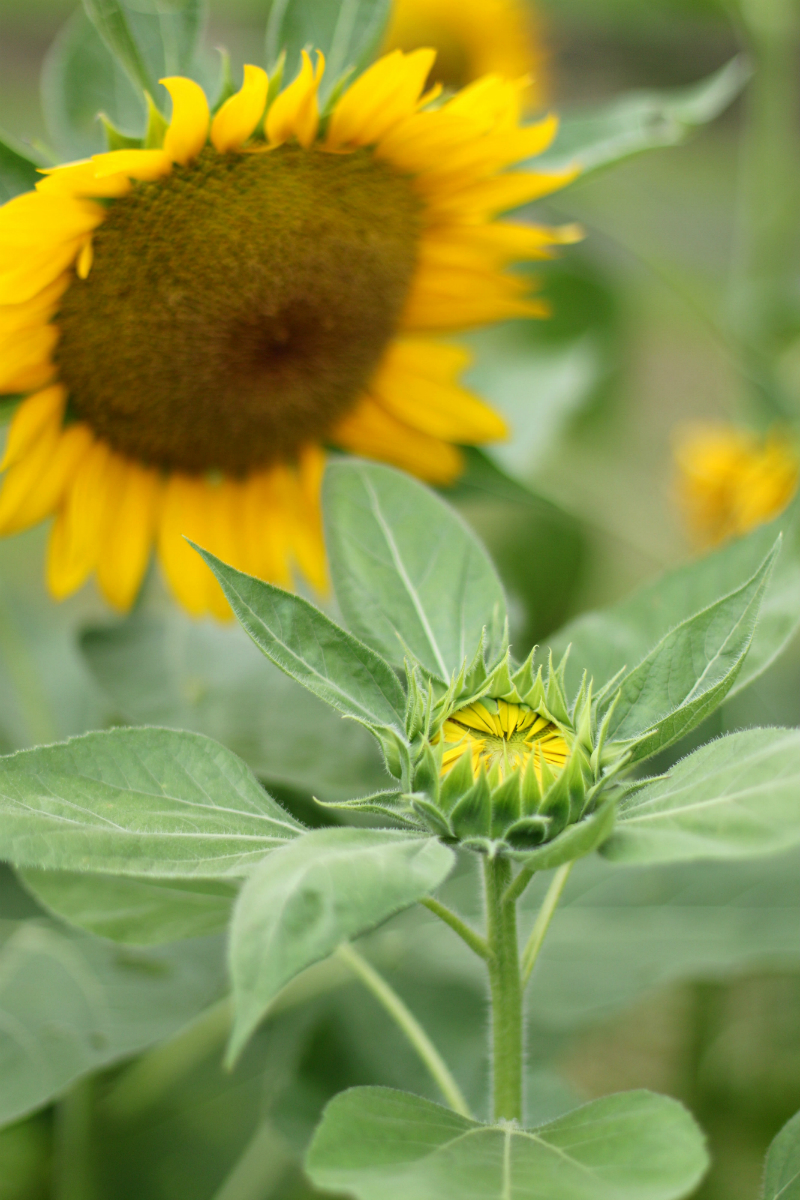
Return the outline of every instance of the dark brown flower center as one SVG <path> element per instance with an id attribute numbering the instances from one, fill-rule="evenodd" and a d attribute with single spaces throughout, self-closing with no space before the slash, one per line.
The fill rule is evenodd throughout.
<path id="1" fill-rule="evenodd" d="M 273 151 L 223 156 L 208 148 L 194 164 L 152 184 L 137 185 L 129 196 L 113 203 L 94 240 L 94 263 L 87 281 L 74 280 L 65 294 L 57 320 L 62 334 L 56 356 L 74 413 L 119 452 L 146 463 L 195 473 L 216 469 L 235 474 L 293 456 L 303 443 L 324 439 L 361 395 L 396 328 L 414 271 L 421 213 L 409 181 L 365 152 L 343 155 L 285 146 Z"/>

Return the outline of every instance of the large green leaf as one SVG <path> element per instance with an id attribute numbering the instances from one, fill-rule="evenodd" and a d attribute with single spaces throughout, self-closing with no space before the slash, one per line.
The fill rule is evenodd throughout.
<path id="1" fill-rule="evenodd" d="M 267 660 L 238 625 L 194 621 L 172 605 L 160 612 L 138 611 L 121 624 L 94 628 L 83 635 L 81 646 L 92 673 L 112 706 L 109 716 L 133 724 L 149 724 L 191 730 L 208 735 L 234 751 L 261 779 L 307 791 L 327 802 L 380 791 L 388 782 L 375 739 L 356 722 L 345 720 Z"/>
<path id="2" fill-rule="evenodd" d="M 688 87 L 659 91 L 637 91 L 621 96 L 598 110 L 596 105 L 591 111 L 568 113 L 563 117 L 557 137 L 551 149 L 536 161 L 536 168 L 559 169 L 575 163 L 581 167 L 582 177 L 644 151 L 677 145 L 686 140 L 694 130 L 716 119 L 741 92 L 751 75 L 751 69 L 745 58 L 737 57 L 705 80 Z"/>
<path id="3" fill-rule="evenodd" d="M 488 635 L 488 658 L 499 652 L 506 615 L 505 600 L 500 582 L 484 549 L 456 513 L 422 484 L 391 468 L 359 461 L 343 460 L 331 463 L 325 476 L 324 494 L 326 534 L 336 595 L 348 626 L 359 637 L 393 663 L 401 667 L 408 650 L 444 682 L 475 654 L 485 628 Z"/>
<path id="4" fill-rule="evenodd" d="M 577 688 L 583 668 L 600 684 L 626 666 L 635 664 L 676 625 L 740 587 L 757 569 L 782 531 L 784 544 L 765 595 L 758 624 L 746 660 L 729 693 L 735 695 L 760 675 L 778 656 L 800 627 L 800 502 L 795 502 L 791 509 L 769 525 L 760 528 L 710 554 L 670 572 L 613 607 L 578 617 L 549 640 L 556 655 L 573 646 L 567 672 L 571 687 Z"/>
<path id="5" fill-rule="evenodd" d="M 235 885 L 223 881 L 199 879 L 188 881 L 77 873 L 26 868 L 19 872 L 27 888 L 46 909 L 71 924 L 101 937 L 131 945 L 154 945 L 207 935 L 224 930 L 228 923 L 237 891 Z"/>
<path id="6" fill-rule="evenodd" d="M 158 80 L 165 75 L 190 74 L 205 19 L 205 0 L 83 0 L 86 13 L 105 44 L 123 68 L 134 85 L 156 98 Z"/>
<path id="7" fill-rule="evenodd" d="M 738 858 L 781 851 L 800 843 L 800 730 L 756 729 L 735 733 L 708 743 L 675 765 L 666 777 L 637 789 L 621 802 L 615 831 L 600 852 L 614 861 L 631 863 L 680 861 L 701 858 Z"/>
<path id="8" fill-rule="evenodd" d="M 266 860 L 255 870 L 240 894 L 232 923 L 230 956 L 235 1002 L 235 1021 L 229 1054 L 235 1058 L 282 987 L 303 969 L 331 954 L 343 942 L 347 942 L 430 893 L 447 875 L 455 862 L 453 852 L 434 839 L 415 838 L 399 833 L 361 829 L 328 829 L 311 832 Z"/>
<path id="9" fill-rule="evenodd" d="M 142 135 L 146 120 L 146 108 L 142 92 L 134 85 L 82 10 L 77 10 L 65 24 L 47 53 L 42 72 L 42 103 L 50 137 L 63 160 L 79 159 L 106 150 L 106 138 L 98 114 L 103 111 L 116 127 L 132 135 Z"/>
<path id="10" fill-rule="evenodd" d="M 592 1102 L 548 1124 L 527 1131 L 512 1124 L 485 1126 L 419 1097 L 383 1088 L 355 1088 L 338 1096 L 328 1105 L 307 1155 L 306 1170 L 315 1185 L 352 1194 L 360 1200 L 504 1200 L 664 1200 L 686 1196 L 700 1180 L 708 1165 L 703 1136 L 688 1112 L 677 1101 L 642 1091 L 619 1094 Z"/>
<path id="11" fill-rule="evenodd" d="M 27 750 L 0 760 L 0 857 L 20 866 L 166 878 L 240 878 L 269 851 L 296 837 L 302 828 L 264 791 L 245 765 L 225 748 L 200 735 L 155 729 L 121 729 L 89 734 L 58 745 Z"/>
<path id="12" fill-rule="evenodd" d="M 271 67 L 285 51 L 288 79 L 293 78 L 300 64 L 300 54 L 303 49 L 318 48 L 325 54 L 327 66 L 322 91 L 323 98 L 327 96 L 335 82 L 349 69 L 359 71 L 368 65 L 381 43 L 391 8 L 391 0 L 272 0 L 266 37 L 267 64 Z"/>
<path id="13" fill-rule="evenodd" d="M 0 1090 L 0 1124 L 7 1124 L 59 1096 L 74 1080 L 118 1061 L 172 1035 L 222 995 L 225 985 L 222 945 L 216 939 L 197 941 L 157 950 L 137 951 L 116 947 L 92 937 L 62 933 L 38 922 L 22 923 L 0 952 L 0 1059 L 3 1084 Z"/>
<path id="14" fill-rule="evenodd" d="M 209 552 L 198 550 L 217 577 L 233 610 L 243 627 L 262 652 L 283 671 L 333 708 L 369 727 L 394 727 L 403 731 L 405 722 L 405 698 L 397 676 L 381 656 L 337 625 L 306 600 L 280 588 L 247 575 L 228 566 Z"/>
<path id="15" fill-rule="evenodd" d="M 0 137 L 0 205 L 19 194 L 31 190 L 41 178 L 37 170 L 37 163 L 13 147 L 7 139 Z"/>
<path id="16" fill-rule="evenodd" d="M 800 1112 L 786 1124 L 772 1143 L 767 1155 L 762 1200 L 800 1200 Z"/>
<path id="17" fill-rule="evenodd" d="M 621 742 L 634 740 L 633 761 L 644 758 L 671 745 L 696 726 L 719 705 L 730 690 L 752 642 L 761 603 L 780 547 L 776 544 L 751 579 L 735 591 L 687 619 L 666 635 L 642 661 L 621 680 L 608 730 L 609 739 Z"/>

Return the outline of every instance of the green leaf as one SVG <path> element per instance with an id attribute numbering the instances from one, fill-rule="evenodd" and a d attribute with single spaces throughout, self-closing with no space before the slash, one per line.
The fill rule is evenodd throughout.
<path id="1" fill-rule="evenodd" d="M 572 652 L 567 671 L 570 686 L 577 690 L 584 667 L 599 685 L 623 668 L 639 661 L 673 627 L 741 586 L 757 569 L 782 531 L 785 543 L 767 588 L 757 628 L 746 660 L 729 693 L 733 697 L 767 669 L 789 643 L 800 626 L 800 502 L 795 502 L 785 515 L 705 557 L 670 572 L 609 609 L 588 613 L 569 623 L 549 641 L 557 657 L 571 644 Z"/>
<path id="2" fill-rule="evenodd" d="M 3 1065 L 3 1085 L 0 1089 L 0 1125 L 8 1124 L 54 1100 L 77 1079 L 108 1066 L 174 1034 L 224 993 L 225 981 L 220 942 L 215 939 L 185 943 L 158 950 L 132 951 L 83 935 L 62 933 L 37 921 L 21 924 L 0 952 L 0 1061 Z"/>
<path id="3" fill-rule="evenodd" d="M 397 677 L 387 662 L 371 649 L 337 625 L 306 600 L 234 569 L 201 548 L 195 547 L 215 574 L 238 620 L 261 651 L 283 671 L 333 708 L 371 728 L 393 726 L 402 732 L 405 722 L 405 698 Z"/>
<path id="4" fill-rule="evenodd" d="M 454 853 L 436 840 L 412 837 L 406 834 L 362 829 L 327 829 L 311 832 L 263 862 L 253 873 L 239 896 L 232 923 L 230 955 L 235 1003 L 235 1019 L 228 1060 L 235 1059 L 281 988 L 307 967 L 329 955 L 341 944 L 376 926 L 391 915 L 421 899 L 441 883 L 453 867 Z"/>
<path id="5" fill-rule="evenodd" d="M 326 535 L 336 596 L 350 630 L 393 663 L 401 668 L 408 649 L 443 682 L 475 656 L 485 627 L 488 634 L 487 658 L 491 661 L 500 651 L 506 612 L 503 589 L 486 552 L 458 515 L 424 485 L 389 467 L 342 459 L 329 465 L 324 484 Z"/>
<path id="6" fill-rule="evenodd" d="M 659 91 L 636 91 L 619 97 L 598 111 L 596 107 L 588 112 L 567 114 L 563 117 L 556 140 L 549 152 L 535 160 L 537 169 L 558 170 L 577 163 L 581 168 L 582 177 L 645 151 L 677 145 L 686 140 L 694 130 L 714 120 L 729 107 L 747 84 L 752 72 L 746 59 L 740 55 L 706 79 L 689 87 Z"/>
<path id="7" fill-rule="evenodd" d="M 299 68 L 301 50 L 314 48 L 322 50 L 326 58 L 326 71 L 321 93 L 324 100 L 340 77 L 350 69 L 359 72 L 368 65 L 381 44 L 391 9 L 391 0 L 273 0 L 266 32 L 266 54 L 268 66 L 273 67 L 282 52 L 286 53 L 286 79 L 291 81 Z"/>
<path id="8" fill-rule="evenodd" d="M 216 739 L 242 758 L 261 779 L 309 792 L 329 803 L 383 789 L 388 782 L 375 739 L 356 722 L 347 721 L 270 663 L 236 623 L 195 622 L 172 605 L 159 612 L 137 611 L 121 624 L 93 629 L 84 634 L 81 644 L 90 671 L 113 706 L 108 716 L 133 724 L 149 724 L 191 730 Z"/>
<path id="9" fill-rule="evenodd" d="M 6 137 L 0 137 L 0 203 L 4 203 L 17 195 L 33 189 L 41 177 L 37 169 L 38 164 L 15 148 Z"/>
<path id="10" fill-rule="evenodd" d="M 675 765 L 668 775 L 636 789 L 620 803 L 616 830 L 601 852 L 613 861 L 629 863 L 681 861 L 702 858 L 738 858 L 777 852 L 800 844 L 800 730 L 756 729 L 735 733 L 708 743 Z"/>
<path id="11" fill-rule="evenodd" d="M 104 938 L 131 945 L 153 945 L 204 936 L 224 930 L 229 921 L 237 891 L 236 886 L 221 881 L 197 879 L 192 882 L 40 870 L 29 867 L 19 872 L 27 888 L 46 909 L 72 925 Z"/>
<path id="12" fill-rule="evenodd" d="M 671 745 L 696 726 L 719 705 L 730 690 L 751 644 L 761 604 L 780 546 L 778 541 L 752 577 L 737 590 L 684 621 L 664 637 L 645 659 L 622 679 L 608 730 L 609 739 L 619 742 L 636 741 L 631 761 L 637 761 Z"/>
<path id="13" fill-rule="evenodd" d="M 800 1112 L 786 1124 L 771 1144 L 766 1159 L 762 1200 L 800 1200 Z"/>
<path id="14" fill-rule="evenodd" d="M 85 10 L 104 43 L 122 66 L 131 82 L 139 89 L 156 98 L 158 80 L 164 76 L 191 73 L 200 36 L 205 20 L 205 0 L 87 0 L 83 0 Z"/>
<path id="15" fill-rule="evenodd" d="M 58 745 L 27 750 L 0 760 L 0 856 L 18 866 L 165 878 L 239 878 L 272 849 L 296 837 L 302 828 L 270 798 L 242 762 L 226 749 L 199 735 L 155 729 L 119 729 L 107 732 L 91 733 Z"/>
<path id="16" fill-rule="evenodd" d="M 321 1187 L 351 1193 L 359 1200 L 507 1200 L 529 1200 L 533 1197 L 563 1200 L 667 1200 L 687 1195 L 703 1176 L 708 1164 L 703 1137 L 689 1113 L 677 1101 L 641 1090 L 602 1098 L 530 1131 L 510 1123 L 494 1126 L 482 1125 L 431 1102 L 405 1093 L 372 1087 L 352 1089 L 335 1097 L 328 1105 L 307 1154 L 306 1169 L 313 1183 Z"/>
<path id="17" fill-rule="evenodd" d="M 69 160 L 82 158 L 106 150 L 106 139 L 98 113 L 105 113 L 115 126 L 131 134 L 143 134 L 146 118 L 146 105 L 141 91 L 134 86 L 83 11 L 77 10 L 67 22 L 55 39 L 45 59 L 42 76 L 42 102 L 49 133 L 62 158 Z"/>

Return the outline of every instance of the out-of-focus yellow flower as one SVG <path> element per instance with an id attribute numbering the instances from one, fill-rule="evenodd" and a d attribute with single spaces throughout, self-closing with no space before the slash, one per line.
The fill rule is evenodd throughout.
<path id="1" fill-rule="evenodd" d="M 679 432 L 675 442 L 675 459 L 678 471 L 677 492 L 693 540 L 700 546 L 711 546 L 744 534 L 781 513 L 795 494 L 800 476 L 800 459 L 795 445 L 784 435 L 775 433 L 763 438 L 748 430 L 722 423 L 689 424 Z"/>
<path id="2" fill-rule="evenodd" d="M 489 75 L 434 108 L 426 85 L 436 52 L 388 53 L 346 88 L 323 123 L 316 98 L 325 63 L 304 53 L 301 73 L 268 105 L 268 78 L 259 67 L 245 67 L 245 85 L 212 116 L 202 89 L 188 78 L 167 79 L 174 112 L 161 147 L 117 150 L 46 172 L 38 187 L 0 207 L 0 393 L 27 393 L 9 429 L 0 499 L 0 535 L 16 533 L 52 515 L 47 582 L 57 598 L 73 593 L 94 570 L 108 602 L 125 611 L 136 597 L 154 545 L 174 595 L 191 614 L 230 615 L 220 587 L 183 535 L 251 574 L 290 586 L 296 570 L 322 590 L 327 576 L 318 497 L 327 445 L 386 461 L 437 484 L 454 481 L 463 467 L 460 447 L 505 437 L 504 420 L 458 382 L 470 356 L 439 336 L 510 317 L 547 316 L 547 307 L 510 263 L 551 257 L 557 244 L 575 240 L 577 231 L 496 220 L 499 213 L 555 191 L 576 173 L 507 170 L 548 148 L 558 125 L 553 117 L 523 126 L 520 82 Z"/>
<path id="3" fill-rule="evenodd" d="M 429 45 L 437 48 L 437 58 L 431 79 L 448 87 L 459 88 L 486 74 L 497 74 L 511 79 L 527 74 L 531 81 L 525 97 L 527 107 L 534 109 L 545 102 L 548 94 L 547 55 L 538 18 L 525 0 L 396 0 L 386 42 L 387 48 L 409 50 Z"/>

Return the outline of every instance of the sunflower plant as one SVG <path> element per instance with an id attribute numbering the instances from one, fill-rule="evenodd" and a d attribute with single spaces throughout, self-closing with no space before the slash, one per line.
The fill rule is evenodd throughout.
<path id="1" fill-rule="evenodd" d="M 707 1166 L 702 1134 L 680 1103 L 642 1091 L 608 1097 L 528 1128 L 524 1106 L 525 991 L 574 862 L 596 852 L 617 866 L 744 858 L 777 852 L 799 842 L 800 735 L 787 729 L 753 729 L 704 742 L 697 730 L 740 680 L 782 549 L 779 537 L 734 586 L 684 616 L 666 585 L 656 594 L 670 627 L 639 659 L 608 677 L 593 678 L 575 659 L 592 657 L 591 638 L 579 636 L 570 659 L 536 651 L 517 662 L 509 639 L 504 591 L 481 544 L 443 500 L 403 474 L 377 464 L 341 459 L 329 465 L 324 488 L 328 551 L 341 624 L 297 594 L 244 573 L 199 547 L 246 632 L 270 661 L 346 721 L 356 722 L 374 737 L 384 758 L 385 788 L 334 804 L 344 823 L 310 830 L 266 792 L 239 758 L 206 737 L 160 729 L 116 729 L 0 759 L 0 851 L 48 910 L 87 928 L 105 912 L 105 937 L 154 943 L 202 935 L 227 925 L 231 1001 L 218 1018 L 229 1031 L 228 1065 L 239 1062 L 261 1024 L 313 965 L 327 961 L 353 974 L 386 1010 L 427 1069 L 443 1103 L 384 1087 L 351 1088 L 329 1102 L 307 1153 L 305 1171 L 319 1189 L 363 1198 L 436 1196 L 520 1197 L 534 1185 L 562 1197 L 684 1196 L 697 1184 Z M 491 1003 L 491 1101 L 475 1115 L 454 1073 L 418 1018 L 354 941 L 394 915 L 417 904 L 441 920 L 483 966 Z M 446 902 L 447 877 L 470 861 L 482 868 L 483 928 Z M 551 872 L 549 887 L 530 929 L 520 930 L 520 903 L 535 876 Z M 694 750 L 664 769 L 648 770 L 647 764 L 694 732 Z M 708 567 L 699 563 L 684 576 L 681 594 L 703 594 Z M 775 657 L 787 633 L 766 623 L 758 653 Z M 601 626 L 595 656 L 608 638 Z"/>

